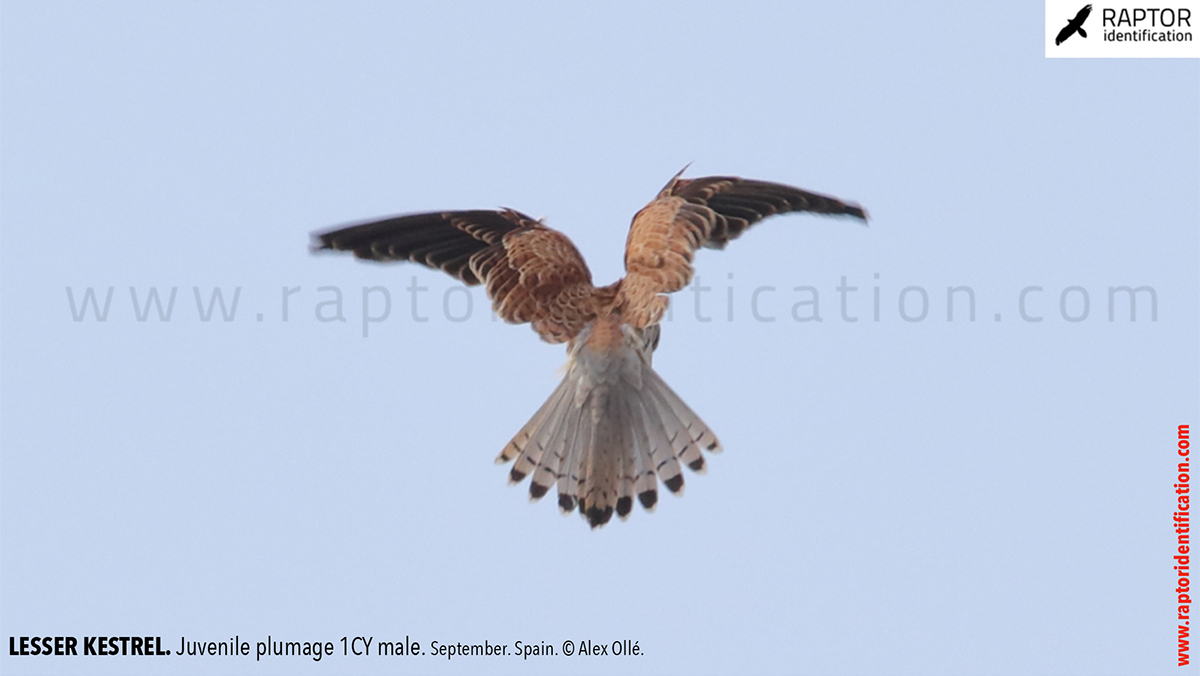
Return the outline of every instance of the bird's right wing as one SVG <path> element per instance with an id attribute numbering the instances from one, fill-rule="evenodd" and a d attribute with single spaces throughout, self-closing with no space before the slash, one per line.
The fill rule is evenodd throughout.
<path id="1" fill-rule="evenodd" d="M 642 209 L 633 219 L 627 242 L 625 261 L 627 274 L 620 291 L 625 322 L 638 329 L 658 323 L 668 302 L 662 294 L 678 291 L 688 284 L 694 273 L 692 265 L 694 252 L 701 247 L 721 249 L 755 223 L 772 215 L 790 212 L 808 212 L 831 215 L 848 215 L 866 221 L 867 215 L 860 206 L 823 195 L 776 183 L 721 176 L 682 180 L 677 174 L 652 202 Z"/>
<path id="2" fill-rule="evenodd" d="M 519 212 L 507 209 L 410 214 L 342 227 L 314 234 L 313 250 L 351 251 L 359 259 L 378 261 L 410 261 L 443 270 L 470 285 L 484 283 L 496 313 L 509 323 L 532 323 L 534 330 L 548 342 L 563 342 L 575 336 L 594 315 L 596 294 L 587 265 L 571 241 L 564 235 Z"/>

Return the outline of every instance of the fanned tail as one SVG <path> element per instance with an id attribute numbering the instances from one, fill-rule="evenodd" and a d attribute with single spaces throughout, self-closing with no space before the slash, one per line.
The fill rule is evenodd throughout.
<path id="1" fill-rule="evenodd" d="M 709 428 L 651 368 L 641 349 L 625 344 L 609 355 L 584 349 L 574 352 L 564 379 L 528 423 L 510 441 L 496 459 L 499 464 L 515 460 L 508 479 L 515 484 L 530 476 L 530 498 L 538 501 L 556 484 L 560 509 L 567 514 L 577 509 L 593 529 L 606 524 L 614 513 L 625 520 L 631 512 L 635 497 L 647 511 L 653 511 L 658 499 L 657 485 L 660 480 L 672 493 L 681 494 L 685 483 L 681 466 L 703 474 L 706 465 L 702 451 L 720 452 L 719 441 Z"/>

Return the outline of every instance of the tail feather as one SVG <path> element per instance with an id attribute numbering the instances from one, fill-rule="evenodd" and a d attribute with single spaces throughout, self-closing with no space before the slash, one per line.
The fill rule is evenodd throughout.
<path id="1" fill-rule="evenodd" d="M 530 487 L 531 496 L 534 500 L 539 499 L 555 484 L 564 480 L 568 472 L 578 476 L 578 467 L 571 469 L 569 460 L 577 455 L 577 448 L 588 434 L 582 421 L 589 413 L 574 404 L 575 388 L 568 378 L 563 381 L 568 384 L 561 396 L 560 408 L 555 412 L 556 418 L 545 420 L 544 425 L 554 427 L 554 432 L 550 439 L 547 451 L 541 454 Z M 569 513 L 574 505 L 566 506 L 560 498 L 560 507 Z"/>
<path id="2" fill-rule="evenodd" d="M 618 453 L 618 479 L 616 505 L 616 513 L 622 520 L 627 519 L 632 509 L 636 473 L 635 458 L 638 451 L 634 439 L 632 415 L 626 399 L 618 402 L 623 419 L 618 429 L 620 433 L 620 440 L 618 448 L 626 450 Z"/>
<path id="3" fill-rule="evenodd" d="M 513 439 L 502 453 L 499 461 L 510 448 L 517 448 L 519 453 L 509 476 L 510 484 L 519 482 L 535 470 L 546 458 L 548 448 L 553 458 L 555 437 L 572 407 L 569 396 L 571 388 L 560 386 L 551 396 L 533 420 Z M 543 496 L 548 485 L 535 483 L 531 483 L 531 495 L 535 500 Z"/>
<path id="4" fill-rule="evenodd" d="M 568 446 L 563 466 L 558 476 L 557 487 L 560 507 L 566 514 L 574 510 L 579 498 L 579 485 L 584 457 L 594 445 L 595 433 L 595 426 L 593 416 L 585 409 L 580 412 L 580 421 L 577 432 L 572 444 Z"/>
<path id="5" fill-rule="evenodd" d="M 623 384 L 611 389 L 605 388 L 594 394 L 599 400 L 593 410 L 598 413 L 595 443 L 584 464 L 586 471 L 580 478 L 580 489 L 583 494 L 580 500 L 580 511 L 592 526 L 602 525 L 610 520 L 614 512 L 623 518 L 627 516 L 632 507 L 632 477 L 627 477 L 625 465 L 632 462 L 632 431 L 626 403 L 630 398 L 623 390 L 628 384 Z"/>
<path id="6" fill-rule="evenodd" d="M 663 425 L 664 430 L 675 457 L 694 471 L 702 474 L 705 469 L 705 462 L 697 445 L 690 435 L 687 425 L 679 418 L 669 404 L 661 398 L 659 393 L 651 388 L 650 397 L 653 401 Z"/>
<path id="7" fill-rule="evenodd" d="M 683 425 L 684 429 L 692 441 L 705 450 L 718 454 L 722 449 L 716 436 L 695 412 L 654 372 L 650 371 L 648 375 L 650 382 L 650 388 L 657 400 L 666 404 L 672 410 Z"/>
<path id="8" fill-rule="evenodd" d="M 574 355 L 562 382 L 533 417 L 498 455 L 497 462 L 515 461 L 509 479 L 516 483 L 531 475 L 530 497 L 537 501 L 556 485 L 560 509 L 566 514 L 577 509 L 593 529 L 607 523 L 614 513 L 624 520 L 631 512 L 635 496 L 645 509 L 652 512 L 658 501 L 657 486 L 659 480 L 673 493 L 681 494 L 684 486 L 683 465 L 702 473 L 706 466 L 702 450 L 720 451 L 716 436 L 651 368 L 647 358 L 627 345 L 611 354 Z"/>
<path id="9" fill-rule="evenodd" d="M 534 415 L 502 450 L 495 459 L 496 464 L 503 464 L 521 456 L 535 433 L 541 428 L 551 412 L 558 404 L 570 389 L 568 380 L 564 379 Z M 526 472 L 513 479 L 514 483 L 518 482 L 528 473 Z M 512 468 L 514 476 L 520 468 L 520 462 Z"/>
<path id="10" fill-rule="evenodd" d="M 642 408 L 644 424 L 650 440 L 649 457 L 655 473 L 669 491 L 676 494 L 682 491 L 684 482 L 681 466 L 665 430 L 666 423 L 662 418 L 654 402 L 643 397 L 638 402 Z"/>
<path id="11" fill-rule="evenodd" d="M 540 434 L 534 439 L 539 443 L 536 448 L 538 455 L 534 460 L 538 464 L 533 468 L 530 489 L 530 498 L 535 501 L 543 497 L 557 480 L 560 468 L 567 451 L 567 445 L 573 437 L 574 430 L 578 423 L 578 411 L 574 409 L 568 392 L 563 397 L 555 411 L 556 418 L 545 421 L 545 426 L 552 430 L 543 447 Z"/>
<path id="12" fill-rule="evenodd" d="M 650 450 L 651 446 L 648 429 L 641 411 L 641 407 L 637 402 L 627 401 L 631 414 L 631 422 L 633 434 L 636 444 L 633 457 L 636 471 L 635 490 L 638 500 L 647 512 L 653 512 L 657 503 L 657 480 L 650 457 Z"/>

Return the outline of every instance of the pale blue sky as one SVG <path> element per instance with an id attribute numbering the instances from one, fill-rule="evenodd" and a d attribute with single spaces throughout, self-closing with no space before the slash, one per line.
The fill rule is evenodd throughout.
<path id="1" fill-rule="evenodd" d="M 754 3 L 619 4 L 5 3 L 0 18 L 0 636 L 161 634 L 166 640 L 339 640 L 342 636 L 499 643 L 636 639 L 646 655 L 634 658 L 334 658 L 313 667 L 306 659 L 0 657 L 4 673 L 486 673 L 1164 673 L 1176 668 L 1171 519 L 1175 427 L 1200 413 L 1200 69 L 1193 60 L 1045 60 L 1042 4 Z M 732 174 L 788 183 L 862 202 L 872 225 L 800 215 L 767 220 L 723 252 L 700 252 L 701 317 L 693 290 L 678 294 L 654 366 L 719 435 L 726 450 L 675 499 L 594 532 L 547 500 L 532 506 L 491 459 L 552 391 L 566 354 L 523 328 L 493 322 L 478 288 L 469 315 L 455 279 L 415 266 L 381 266 L 307 253 L 308 232 L 361 218 L 421 210 L 509 206 L 545 218 L 576 241 L 600 284 L 619 277 L 628 220 L 686 162 L 691 176 Z M 114 288 L 107 321 L 74 321 L 67 293 Z M 136 319 L 129 290 L 177 294 L 170 321 Z M 199 320 L 194 289 L 240 294 L 233 320 Z M 363 288 L 386 286 L 392 310 L 363 337 Z M 1108 287 L 1152 286 L 1158 320 L 1144 291 L 1133 323 L 1122 296 L 1108 321 Z M 344 322 L 317 321 L 323 286 L 342 291 Z M 822 322 L 792 319 L 803 286 L 816 287 Z M 964 294 L 947 321 L 946 289 L 969 285 L 976 299 L 971 323 Z M 282 289 L 299 287 L 282 321 Z"/>

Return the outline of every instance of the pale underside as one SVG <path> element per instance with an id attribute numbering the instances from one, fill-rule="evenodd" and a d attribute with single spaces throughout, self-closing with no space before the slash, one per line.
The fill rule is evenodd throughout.
<path id="1" fill-rule="evenodd" d="M 798 211 L 867 218 L 858 205 L 779 184 L 728 177 L 682 179 L 677 175 L 632 220 L 625 252 L 626 277 L 611 285 L 595 288 L 585 261 L 567 236 L 511 209 L 423 213 L 372 221 L 317 234 L 314 248 L 352 251 L 357 258 L 378 261 L 411 261 L 446 271 L 469 285 L 484 284 L 496 314 L 510 323 L 528 323 L 546 342 L 569 342 L 571 359 L 564 381 L 532 419 L 503 450 L 497 461 L 517 460 L 509 477 L 516 482 L 532 474 L 530 494 L 537 499 L 556 483 L 562 510 L 573 511 L 577 507 L 593 527 L 606 523 L 614 512 L 627 517 L 635 495 L 648 510 L 655 505 L 658 478 L 675 494 L 683 489 L 682 464 L 701 472 L 705 463 L 699 449 L 718 450 L 717 438 L 650 367 L 668 294 L 686 287 L 693 275 L 692 258 L 699 247 L 722 248 L 759 220 L 775 214 Z"/>

